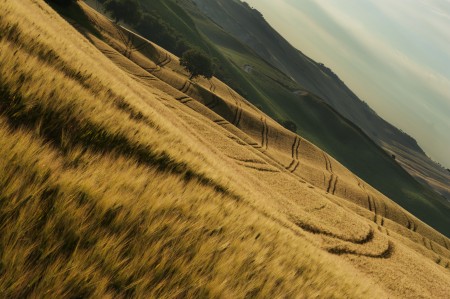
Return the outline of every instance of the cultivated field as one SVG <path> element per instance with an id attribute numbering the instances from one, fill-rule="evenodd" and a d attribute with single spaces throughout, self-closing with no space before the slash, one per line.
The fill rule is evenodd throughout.
<path id="1" fill-rule="evenodd" d="M 217 79 L 189 81 L 174 55 L 112 22 L 80 2 L 81 12 L 73 19 L 63 19 L 42 0 L 0 1 L 0 298 L 130 297 L 153 298 L 216 297 L 231 298 L 273 297 L 278 298 L 447 298 L 450 293 L 450 240 L 422 222 L 366 183 L 309 141 L 285 129 Z"/>

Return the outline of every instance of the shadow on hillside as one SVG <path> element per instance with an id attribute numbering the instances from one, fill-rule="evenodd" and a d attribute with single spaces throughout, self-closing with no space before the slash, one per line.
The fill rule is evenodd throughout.
<path id="1" fill-rule="evenodd" d="M 66 1 L 56 1 L 46 0 L 46 3 L 50 6 L 60 15 L 71 23 L 70 20 L 74 21 L 81 26 L 97 37 L 101 38 L 101 34 L 92 24 L 92 23 L 84 11 L 80 6 L 77 1 L 70 1 L 69 4 L 62 4 Z M 76 29 L 85 35 L 79 27 L 80 26 L 76 26 Z"/>

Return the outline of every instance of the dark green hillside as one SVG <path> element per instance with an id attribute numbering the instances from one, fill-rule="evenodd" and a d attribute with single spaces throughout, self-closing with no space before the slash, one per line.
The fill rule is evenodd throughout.
<path id="1" fill-rule="evenodd" d="M 397 142 L 408 147 L 423 155 L 423 152 L 414 139 L 399 130 L 382 119 L 368 106 L 355 95 L 339 78 L 334 72 L 322 64 L 315 62 L 296 49 L 268 24 L 260 13 L 246 4 L 238 0 L 220 0 L 216 1 L 200 0 L 194 1 L 202 12 L 217 23 L 227 32 L 251 48 L 262 58 L 278 68 L 311 91 L 318 95 L 343 115 L 363 129 L 372 139 L 390 143 Z"/>
<path id="2" fill-rule="evenodd" d="M 139 0 L 144 11 L 161 19 L 168 24 L 180 35 L 193 46 L 199 48 L 209 55 L 217 63 L 216 76 L 231 86 L 237 91 L 248 98 L 254 98 L 261 102 L 261 95 L 247 81 L 236 67 L 224 56 L 222 52 L 218 50 L 213 41 L 206 38 L 203 33 L 198 30 L 198 26 L 194 20 L 195 18 L 203 19 L 202 14 L 198 15 L 187 14 L 186 10 L 173 1 L 155 0 Z M 233 41 L 237 45 L 243 46 L 239 41 L 227 34 L 227 38 Z M 139 32 L 151 40 L 153 38 L 145 32 Z M 167 49 L 173 52 L 173 49 Z"/>

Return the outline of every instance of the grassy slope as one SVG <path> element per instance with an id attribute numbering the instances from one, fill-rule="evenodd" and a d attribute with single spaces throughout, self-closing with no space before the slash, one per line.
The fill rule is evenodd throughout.
<path id="1" fill-rule="evenodd" d="M 216 58 L 220 63 L 225 82 L 231 82 L 234 87 L 242 93 L 245 92 L 247 97 L 260 99 L 263 97 L 248 81 L 234 65 L 229 62 L 222 52 L 217 49 L 213 43 L 207 39 L 198 31 L 192 18 L 179 6 L 171 1 L 160 1 L 162 0 L 150 1 L 144 0 L 140 2 L 145 10 L 155 11 L 167 22 L 171 25 L 189 41 L 196 46 L 202 49 L 212 57 Z M 239 43 L 236 39 L 235 42 Z"/>
<path id="2" fill-rule="evenodd" d="M 161 104 L 157 98 L 160 94 L 141 86 L 109 61 L 42 2 L 21 2 L 1 0 L 0 41 L 1 114 L 0 119 L 0 249 L 0 293 L 3 298 L 43 297 L 52 298 L 83 297 L 236 297 L 244 295 L 276 296 L 291 293 L 306 296 L 319 292 L 332 297 L 350 296 L 359 297 L 376 294 L 377 290 L 370 290 L 357 278 L 342 278 L 341 266 L 302 240 L 292 242 L 293 234 L 261 217 L 230 193 L 214 188 L 217 168 L 211 168 L 211 161 L 186 137 L 155 111 Z M 198 173 L 209 173 L 207 182 Z M 254 238 L 259 232 L 264 232 L 264 237 Z M 267 242 L 278 245 L 269 247 Z"/>
<path id="3" fill-rule="evenodd" d="M 221 0 L 213 2 L 197 0 L 195 2 L 205 10 L 211 18 L 223 26 L 226 31 L 253 49 L 262 57 L 294 78 L 298 82 L 305 85 L 309 90 L 323 98 L 345 117 L 349 119 L 365 130 L 375 140 L 398 142 L 418 152 L 423 153 L 414 140 L 380 118 L 345 85 L 333 72 L 304 55 L 290 44 L 268 24 L 260 13 L 238 0 Z"/>
<path id="4" fill-rule="evenodd" d="M 233 74 L 239 74 L 235 77 L 246 93 L 249 100 L 260 107 L 273 118 L 290 119 L 297 123 L 299 133 L 321 147 L 363 179 L 429 224 L 446 234 L 450 236 L 450 206 L 442 201 L 440 195 L 433 192 L 428 188 L 420 184 L 407 173 L 378 146 L 371 141 L 363 132 L 343 118 L 338 112 L 331 108 L 316 97 L 300 97 L 291 91 L 304 89 L 277 69 L 260 59 L 258 55 L 225 32 L 210 20 L 206 18 L 187 2 L 184 4 L 192 14 L 196 27 L 192 26 L 192 21 L 182 21 L 188 18 L 185 14 L 178 14 L 173 9 L 174 5 L 169 5 L 170 1 L 153 5 L 152 8 L 157 9 L 177 30 L 204 45 L 205 49 L 226 58 L 224 65 L 233 70 Z M 250 74 L 243 71 L 243 65 L 251 65 L 254 69 Z M 191 26 L 185 26 L 186 22 Z"/>
<path id="5" fill-rule="evenodd" d="M 449 293 L 450 241 L 404 211 L 311 144 L 282 128 L 249 105 L 218 80 L 202 81 L 189 85 L 175 58 L 149 42 L 143 48 L 142 40 L 90 11 L 88 16 L 101 38 L 79 23 L 74 24 L 88 39 L 77 32 L 43 2 L 0 0 L 0 141 L 0 295 L 5 298 L 38 297 L 142 297 L 147 298 L 214 297 L 233 298 L 256 297 L 328 298 L 443 297 Z M 215 112 L 231 119 L 230 110 L 241 116 L 237 127 L 230 125 Z M 262 125 L 265 148 L 251 146 L 244 141 L 259 140 Z M 322 175 L 335 182 L 333 190 L 323 192 Z M 293 160 L 301 163 L 296 172 L 279 167 Z M 200 103 L 211 98 L 218 100 L 213 112 Z M 168 58 L 167 67 L 155 67 L 162 56 Z M 129 41 L 134 41 L 143 52 L 131 50 Z M 295 159 L 293 142 L 301 153 Z M 205 91 L 210 84 L 215 94 Z"/>
<path id="6" fill-rule="evenodd" d="M 278 67 L 304 85 L 311 91 L 319 95 L 329 103 L 344 116 L 362 128 L 364 132 L 390 152 L 395 154 L 400 164 L 414 177 L 428 185 L 449 199 L 450 177 L 449 173 L 426 156 L 417 144 L 415 140 L 382 119 L 365 103 L 360 100 L 337 76 L 324 66 L 313 61 L 294 48 L 267 23 L 257 11 L 251 9 L 238 0 L 211 1 L 196 0 L 197 5 L 206 12 L 208 16 L 223 27 L 226 31 L 239 39 L 258 53 L 263 58 Z"/>

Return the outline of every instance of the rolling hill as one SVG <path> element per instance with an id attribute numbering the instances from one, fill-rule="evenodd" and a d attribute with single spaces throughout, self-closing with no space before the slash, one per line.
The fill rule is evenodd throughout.
<path id="1" fill-rule="evenodd" d="M 252 103 L 276 120 L 290 120 L 296 123 L 298 133 L 327 152 L 352 171 L 384 194 L 433 227 L 450 237 L 450 203 L 427 186 L 420 183 L 404 170 L 398 162 L 403 158 L 394 159 L 362 130 L 339 112 L 321 97 L 298 83 L 268 60 L 264 59 L 249 46 L 245 45 L 237 38 L 231 35 L 220 25 L 202 11 L 200 2 L 184 1 L 156 1 L 140 1 L 142 8 L 146 11 L 158 15 L 189 40 L 219 61 L 226 74 L 227 83 Z M 229 22 L 237 24 L 247 21 L 252 22 L 252 16 L 247 16 L 249 12 L 259 18 L 260 14 L 238 1 L 207 1 L 208 5 L 226 15 L 234 16 L 235 20 Z M 418 160 L 410 155 L 411 148 L 403 147 L 403 156 L 408 157 L 410 163 Z M 325 86 L 331 85 L 343 92 L 337 84 L 332 85 L 327 78 L 321 83 Z M 321 66 L 308 59 L 310 66 L 316 69 Z M 318 83 L 321 79 L 321 72 L 312 76 Z M 445 186 L 440 180 L 442 176 L 435 179 L 435 183 Z M 252 28 L 250 24 L 246 24 L 241 31 Z M 272 32 L 270 27 L 264 28 L 263 32 Z M 359 114 L 366 114 L 363 109 Z M 268 45 L 274 44 L 267 41 Z M 255 29 L 255 34 L 259 31 Z"/>
<path id="2" fill-rule="evenodd" d="M 382 147 L 389 153 L 394 154 L 402 167 L 418 180 L 428 185 L 447 199 L 443 202 L 450 201 L 450 173 L 427 156 L 412 137 L 403 132 L 384 120 L 364 102 L 359 99 L 339 78 L 334 72 L 322 64 L 314 61 L 296 49 L 268 24 L 260 13 L 245 3 L 238 0 L 221 0 L 217 1 L 195 0 L 196 6 L 209 18 L 224 30 L 257 53 L 258 55 L 298 83 L 317 95 L 335 109 L 343 116 L 361 128 L 368 136 Z"/>
<path id="3" fill-rule="evenodd" d="M 218 79 L 190 81 L 174 55 L 137 34 L 112 22 L 80 1 L 68 8 L 57 8 L 64 18 L 43 1 L 0 0 L 0 233 L 0 295 L 5 298 L 43 297 L 48 298 L 122 297 L 165 298 L 208 297 L 239 298 L 269 297 L 306 298 L 316 297 L 339 298 L 445 298 L 450 292 L 450 240 L 401 207 L 302 136 L 289 131 Z M 332 116 L 340 115 L 313 95 L 306 93 L 301 96 L 312 108 L 325 106 Z"/>

